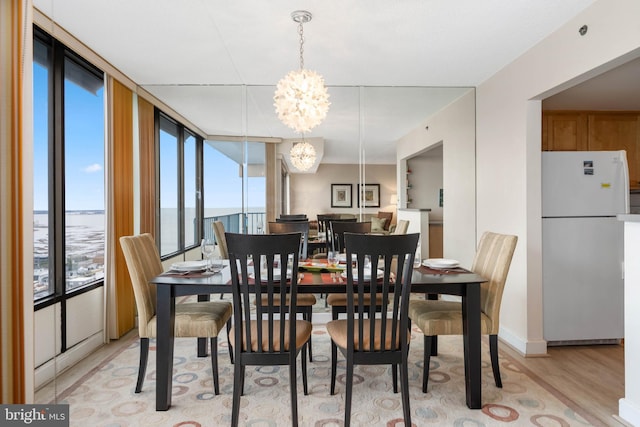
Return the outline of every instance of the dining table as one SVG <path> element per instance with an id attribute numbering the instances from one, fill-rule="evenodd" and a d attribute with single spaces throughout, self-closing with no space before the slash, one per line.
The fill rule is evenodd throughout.
<path id="1" fill-rule="evenodd" d="M 157 320 L 156 355 L 156 411 L 167 411 L 171 406 L 174 336 L 175 304 L 178 297 L 197 295 L 199 300 L 207 300 L 211 294 L 219 295 L 232 292 L 230 267 L 227 260 L 223 269 L 218 273 L 200 272 L 181 272 L 167 271 L 153 278 L 149 283 L 156 284 L 157 296 L 156 312 Z M 481 409 L 481 366 L 480 285 L 488 280 L 461 267 L 445 270 L 432 269 L 421 264 L 414 266 L 412 276 L 412 292 L 433 296 L 444 295 L 455 295 L 461 297 L 463 322 L 463 345 L 465 373 L 466 405 L 471 409 Z M 303 273 L 298 285 L 298 293 L 346 293 L 346 280 L 332 268 L 323 266 L 319 260 L 299 262 L 299 270 Z"/>

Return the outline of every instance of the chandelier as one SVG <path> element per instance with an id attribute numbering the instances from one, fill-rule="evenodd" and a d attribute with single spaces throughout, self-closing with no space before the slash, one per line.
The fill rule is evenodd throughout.
<path id="1" fill-rule="evenodd" d="M 303 141 L 298 143 L 294 143 L 294 144 L 290 151 L 290 158 L 291 162 L 295 168 L 301 171 L 306 171 L 310 169 L 314 164 L 316 159 L 316 152 L 314 146 L 310 144 L 303 139 Z"/>
<path id="2" fill-rule="evenodd" d="M 303 24 L 311 21 L 312 15 L 309 11 L 298 10 L 291 14 L 293 21 L 298 23 L 298 32 L 300 36 L 300 69 L 290 72 L 278 82 L 274 97 L 274 105 L 279 119 L 284 124 L 298 133 L 305 133 L 321 123 L 326 117 L 330 103 L 328 93 L 322 76 L 313 71 L 304 69 L 303 48 L 304 41 L 303 30 Z"/>

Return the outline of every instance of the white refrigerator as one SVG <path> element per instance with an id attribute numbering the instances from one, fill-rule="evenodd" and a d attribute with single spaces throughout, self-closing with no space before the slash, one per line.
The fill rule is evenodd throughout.
<path id="1" fill-rule="evenodd" d="M 591 344 L 616 342 L 624 336 L 623 303 L 623 222 L 617 220 L 616 215 L 629 212 L 628 168 L 625 151 L 573 151 L 569 152 L 542 152 L 542 249 L 544 338 L 549 345 Z"/>

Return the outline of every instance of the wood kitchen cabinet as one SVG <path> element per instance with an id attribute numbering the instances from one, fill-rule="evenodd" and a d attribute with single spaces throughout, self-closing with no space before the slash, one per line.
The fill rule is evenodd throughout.
<path id="1" fill-rule="evenodd" d="M 560 112 L 551 114 L 543 114 L 543 151 L 583 151 L 587 150 L 588 144 L 588 118 L 586 114 L 574 112 Z"/>
<path id="2" fill-rule="evenodd" d="M 640 114 L 589 114 L 589 140 L 588 149 L 593 151 L 620 150 L 626 150 L 629 169 L 630 188 L 635 189 L 640 189 Z"/>
<path id="3" fill-rule="evenodd" d="M 640 189 L 640 112 L 605 112 L 583 111 L 547 111 L 543 113 L 542 130 L 542 151 L 591 151 L 626 150 L 629 169 L 630 189 Z"/>

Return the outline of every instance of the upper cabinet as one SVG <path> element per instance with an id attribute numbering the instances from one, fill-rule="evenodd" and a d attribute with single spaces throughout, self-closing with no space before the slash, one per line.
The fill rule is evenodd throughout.
<path id="1" fill-rule="evenodd" d="M 542 126 L 542 151 L 591 151 L 626 150 L 629 168 L 630 189 L 640 189 L 640 112 L 601 112 L 579 111 L 567 112 L 545 111 L 543 115 Z"/>
<path id="2" fill-rule="evenodd" d="M 542 143 L 542 151 L 581 151 L 588 150 L 588 130 L 587 115 L 577 112 L 547 113 L 543 112 Z"/>

